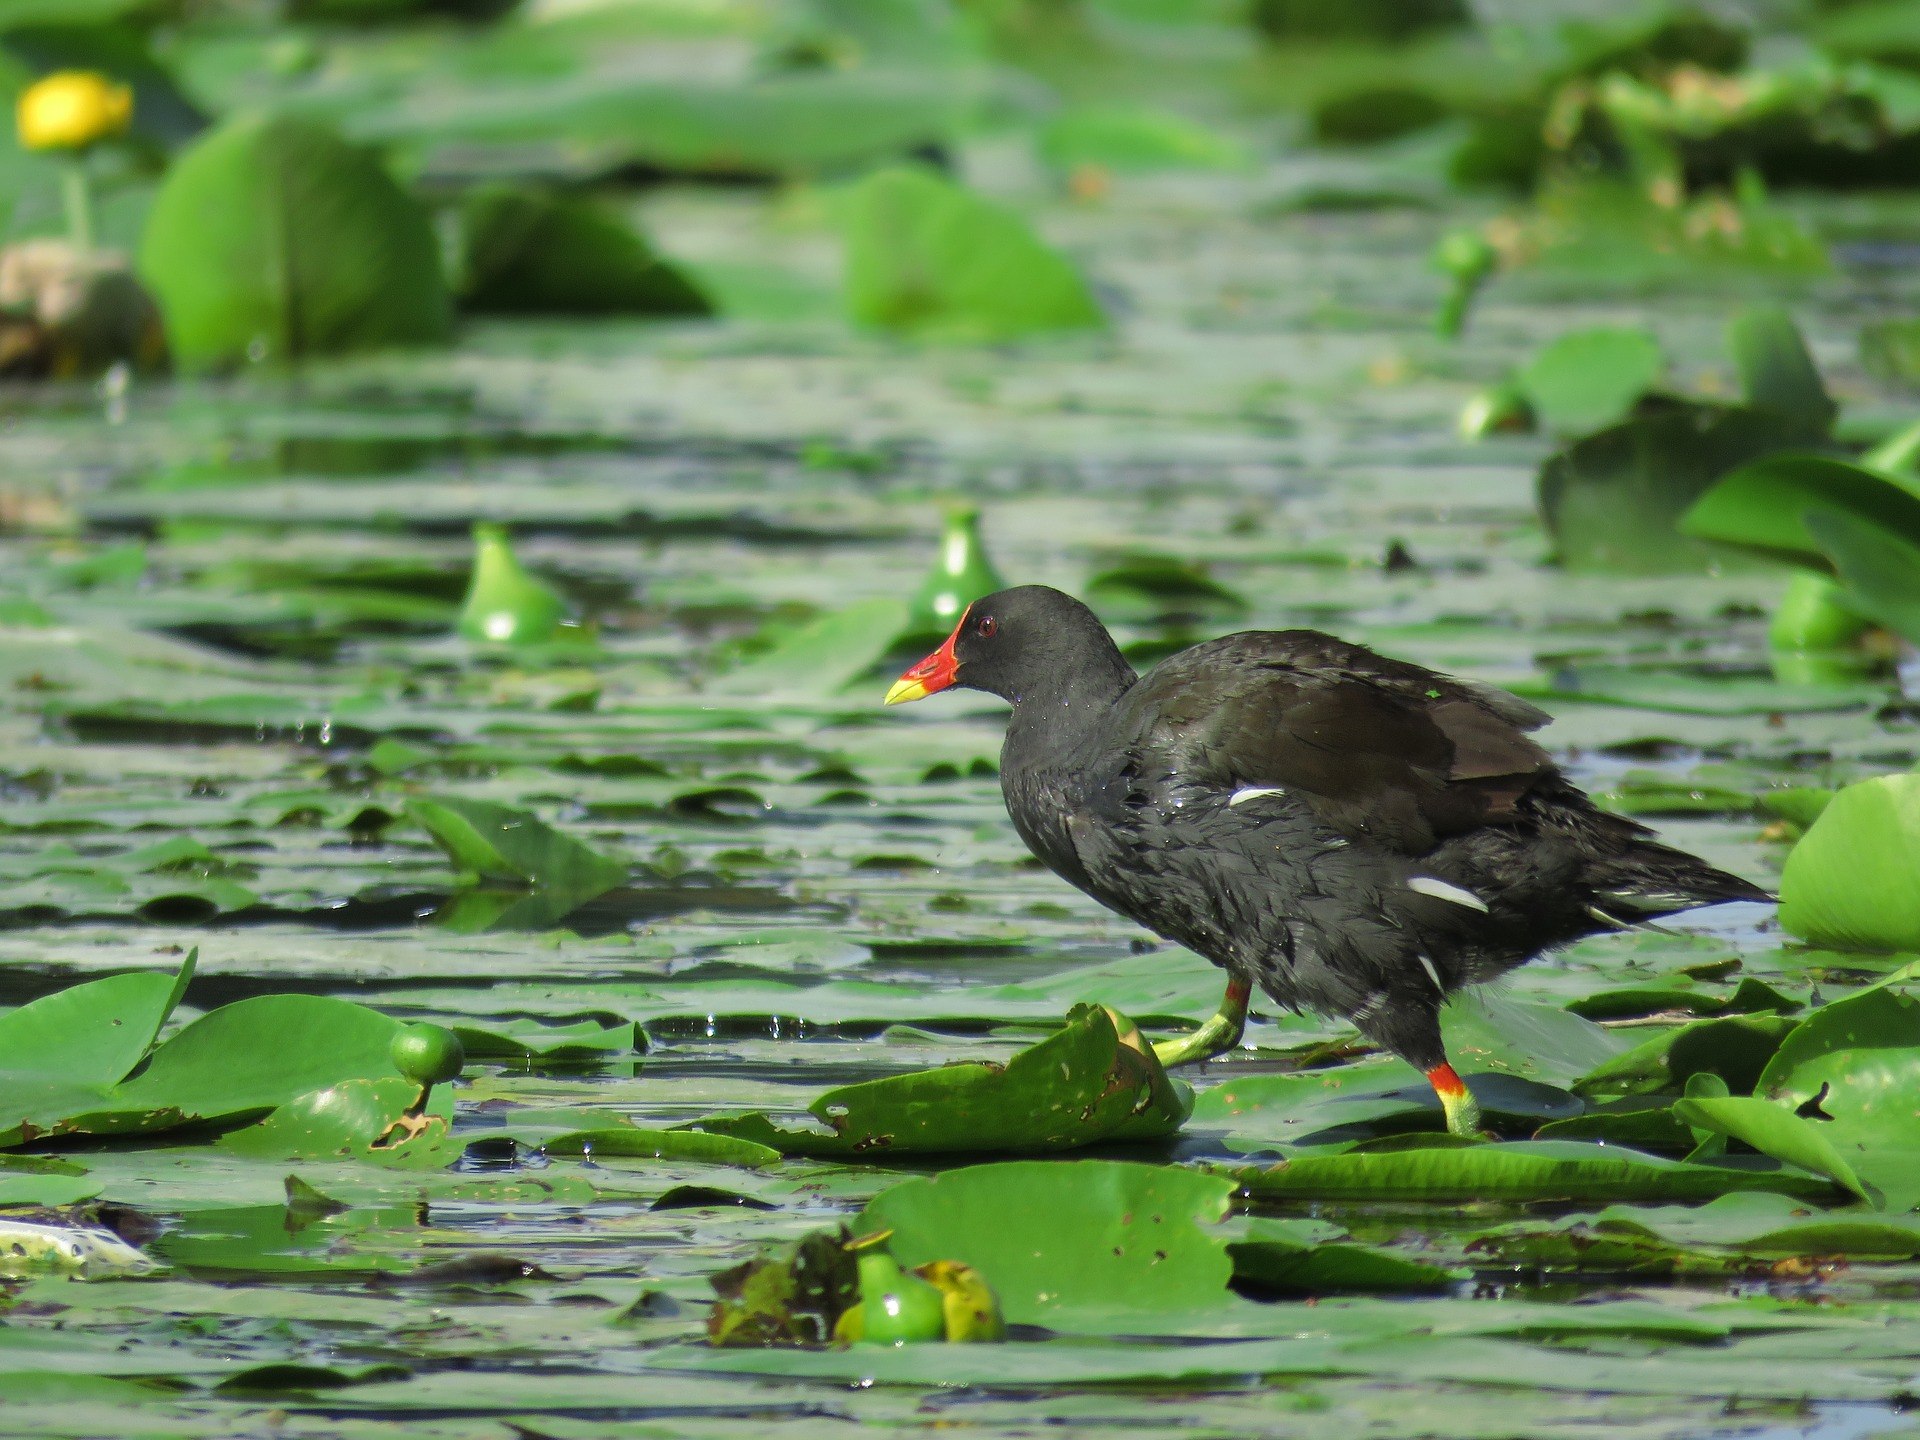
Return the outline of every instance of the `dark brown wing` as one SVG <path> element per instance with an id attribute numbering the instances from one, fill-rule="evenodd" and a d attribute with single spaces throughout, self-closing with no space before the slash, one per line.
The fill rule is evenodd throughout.
<path id="1" fill-rule="evenodd" d="M 1136 756 L 1170 782 L 1229 791 L 1268 787 L 1282 789 L 1306 803 L 1325 824 L 1352 838 L 1365 837 L 1410 854 L 1423 854 L 1444 836 L 1514 818 L 1521 797 L 1556 771 L 1544 751 L 1526 735 L 1550 717 L 1515 697 L 1400 662 L 1313 631 L 1240 633 L 1196 647 L 1169 659 L 1141 680 L 1125 701 Z"/>

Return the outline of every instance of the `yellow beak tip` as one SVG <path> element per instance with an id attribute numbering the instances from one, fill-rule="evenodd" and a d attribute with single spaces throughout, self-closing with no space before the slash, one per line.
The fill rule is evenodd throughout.
<path id="1" fill-rule="evenodd" d="M 929 693 L 918 680 L 900 679 L 893 684 L 885 696 L 883 705 L 892 705 L 920 700 Z"/>

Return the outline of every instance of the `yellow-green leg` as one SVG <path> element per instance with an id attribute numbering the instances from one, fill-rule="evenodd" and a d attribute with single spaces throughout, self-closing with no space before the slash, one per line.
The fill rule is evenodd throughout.
<path id="1" fill-rule="evenodd" d="M 1481 1114 L 1476 1100 L 1450 1063 L 1444 1063 L 1426 1072 L 1426 1077 L 1432 1085 L 1444 1108 L 1448 1132 L 1467 1138 L 1480 1138 Z"/>
<path id="2" fill-rule="evenodd" d="M 1236 1047 L 1243 1036 L 1251 991 L 1250 982 L 1236 978 L 1229 981 L 1222 1003 L 1217 1013 L 1190 1034 L 1154 1043 L 1153 1050 L 1164 1068 L 1212 1058 Z"/>

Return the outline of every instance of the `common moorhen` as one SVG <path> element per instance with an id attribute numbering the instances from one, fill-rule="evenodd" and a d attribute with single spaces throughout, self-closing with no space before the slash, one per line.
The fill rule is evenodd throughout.
<path id="1" fill-rule="evenodd" d="M 1244 632 L 1194 646 L 1139 677 L 1086 605 L 1048 586 L 1016 586 L 974 602 L 941 648 L 906 671 L 885 697 L 893 705 L 957 685 L 996 694 L 1014 705 L 1002 750 L 1002 790 L 1016 830 L 1048 868 L 1110 908 L 1219 964 L 1230 977 L 1221 1011 L 1193 1034 L 1155 1047 L 1168 1065 L 1204 1058 L 1239 1044 L 1253 982 L 1280 1004 L 1338 1016 L 1427 1075 L 1456 1134 L 1478 1133 L 1478 1105 L 1444 1055 L 1437 1012 L 1447 995 L 1588 934 L 1723 900 L 1771 900 L 1761 888 L 1653 840 L 1645 826 L 1597 809 L 1528 735 L 1550 717 L 1511 694 L 1400 662 L 1316 631 Z"/>

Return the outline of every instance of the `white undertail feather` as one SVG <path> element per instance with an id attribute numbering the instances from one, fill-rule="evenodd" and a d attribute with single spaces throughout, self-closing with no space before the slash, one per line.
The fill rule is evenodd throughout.
<path id="1" fill-rule="evenodd" d="M 1486 902 L 1470 891 L 1433 877 L 1417 876 L 1407 881 L 1407 888 L 1414 892 L 1486 913 L 1488 909 Z"/>
<path id="2" fill-rule="evenodd" d="M 1234 791 L 1228 802 L 1230 807 L 1237 806 L 1252 800 L 1272 796 L 1280 796 L 1286 794 L 1282 787 L 1243 787 Z"/>
<path id="3" fill-rule="evenodd" d="M 1436 967 L 1430 958 L 1421 953 L 1418 957 L 1422 965 L 1433 981 L 1437 991 L 1444 995 L 1446 992 L 1446 988 Z"/>

